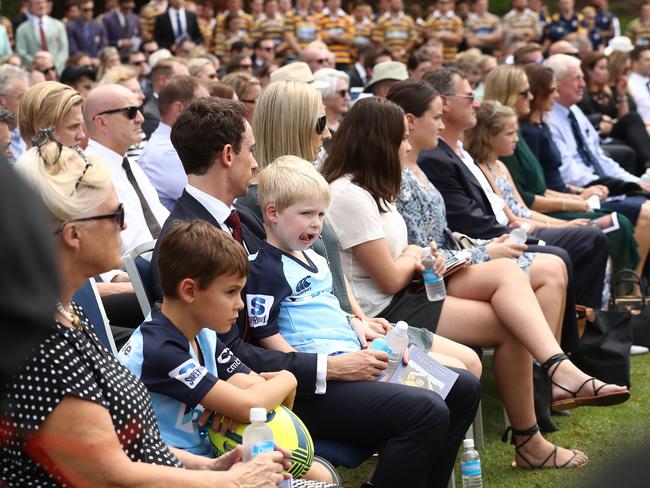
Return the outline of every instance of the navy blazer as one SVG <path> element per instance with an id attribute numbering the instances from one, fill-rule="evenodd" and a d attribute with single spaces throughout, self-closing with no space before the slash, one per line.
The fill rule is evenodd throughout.
<path id="1" fill-rule="evenodd" d="M 141 33 L 139 15 L 130 12 L 126 17 L 126 29 L 121 24 L 118 15 L 116 11 L 112 11 L 103 18 L 103 22 L 106 30 L 109 45 L 117 47 L 118 45 L 118 41 L 122 39 L 129 39 L 135 37 L 141 38 Z"/>
<path id="2" fill-rule="evenodd" d="M 108 45 L 106 31 L 103 23 L 93 19 L 90 26 L 90 38 L 85 37 L 85 24 L 81 19 L 77 19 L 70 22 L 66 25 L 66 29 L 68 37 L 70 55 L 80 52 L 85 52 L 89 54 L 93 57 L 97 57 L 100 50 Z"/>
<path id="3" fill-rule="evenodd" d="M 176 43 L 176 39 L 170 17 L 168 11 L 155 18 L 154 30 L 153 35 L 160 48 L 166 48 L 168 49 Z M 203 44 L 203 38 L 199 28 L 197 18 L 195 14 L 185 9 L 186 21 L 186 30 L 187 34 L 195 44 Z"/>
<path id="4" fill-rule="evenodd" d="M 284 369 L 290 371 L 296 376 L 298 383 L 298 392 L 304 396 L 314 396 L 316 386 L 316 371 L 317 355 L 309 353 L 287 353 L 261 348 L 244 341 L 245 329 L 244 317 L 246 312 L 240 313 L 238 322 L 228 333 L 219 335 L 220 340 L 228 347 L 248 366 L 256 372 L 277 371 Z M 184 190 L 170 215 L 164 224 L 154 250 L 152 259 L 154 272 L 154 294 L 157 301 L 162 299 L 159 278 L 156 265 L 161 239 L 167 232 L 172 221 L 198 219 L 207 221 L 216 227 L 221 228 L 210 212 L 197 200 Z M 261 222 L 248 208 L 241 206 L 236 206 L 241 220 L 243 236 L 246 247 L 251 254 L 257 252 L 262 241 L 256 235 L 263 235 L 263 227 Z"/>
<path id="5" fill-rule="evenodd" d="M 454 151 L 440 138 L 436 149 L 422 151 L 418 158 L 418 164 L 430 181 L 440 192 L 444 198 L 447 214 L 448 227 L 454 231 L 464 233 L 471 237 L 486 238 L 493 238 L 510 232 L 511 228 L 502 225 L 497 221 L 487 196 L 479 182 Z"/>

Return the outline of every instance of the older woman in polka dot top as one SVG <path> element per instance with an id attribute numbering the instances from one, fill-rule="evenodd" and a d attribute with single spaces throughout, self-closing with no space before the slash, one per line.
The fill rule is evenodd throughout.
<path id="1" fill-rule="evenodd" d="M 99 160 L 86 158 L 75 150 L 63 147 L 48 133 L 43 133 L 39 144 L 23 155 L 15 167 L 42 197 L 51 213 L 62 290 L 48 338 L 35 349 L 7 386 L 6 406 L 0 414 L 0 480 L 8 486 L 163 486 L 276 487 L 284 478 L 282 471 L 287 451 L 256 457 L 252 462 L 242 463 L 240 448 L 216 460 L 169 448 L 161 439 L 146 388 L 103 346 L 80 308 L 70 301 L 74 293 L 90 277 L 121 266 L 120 233 L 125 227 L 123 206 L 118 202 L 107 166 Z"/>

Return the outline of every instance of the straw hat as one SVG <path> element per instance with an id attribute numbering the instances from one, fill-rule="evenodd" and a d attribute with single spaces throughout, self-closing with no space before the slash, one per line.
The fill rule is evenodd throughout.
<path id="1" fill-rule="evenodd" d="M 302 62 L 293 62 L 282 67 L 274 71 L 270 74 L 270 81 L 272 82 L 284 80 L 291 80 L 306 83 L 319 90 L 326 88 L 330 85 L 327 82 L 315 80 L 312 71 L 306 63 Z"/>
<path id="2" fill-rule="evenodd" d="M 381 81 L 389 80 L 402 81 L 407 79 L 408 75 L 406 67 L 403 63 L 394 61 L 385 61 L 374 66 L 371 80 L 365 86 L 364 91 L 368 92 L 372 86 Z"/>

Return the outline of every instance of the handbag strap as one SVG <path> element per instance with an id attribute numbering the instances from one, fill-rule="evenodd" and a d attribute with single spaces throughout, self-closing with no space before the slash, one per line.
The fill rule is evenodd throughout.
<path id="1" fill-rule="evenodd" d="M 630 284 L 638 287 L 640 295 L 635 295 L 635 297 L 640 298 L 644 306 L 648 302 L 641 278 L 634 270 L 628 269 L 622 269 L 617 272 L 615 276 L 614 292 L 613 301 L 627 297 L 627 293 L 619 294 L 620 288 L 624 285 Z"/>

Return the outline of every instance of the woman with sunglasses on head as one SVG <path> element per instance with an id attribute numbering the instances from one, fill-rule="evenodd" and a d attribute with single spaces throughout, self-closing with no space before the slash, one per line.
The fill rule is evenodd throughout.
<path id="1" fill-rule="evenodd" d="M 533 228 L 550 227 L 568 227 L 584 224 L 586 219 L 595 220 L 611 213 L 609 210 L 591 210 L 585 199 L 572 194 L 555 191 L 552 184 L 547 184 L 541 162 L 545 165 L 552 161 L 556 161 L 559 169 L 559 159 L 549 158 L 538 153 L 527 143 L 525 122 L 531 114 L 531 107 L 534 102 L 533 98 L 532 85 L 527 74 L 529 69 L 535 72 L 549 69 L 541 65 L 531 65 L 525 71 L 522 67 L 508 66 L 500 66 L 491 72 L 486 81 L 486 100 L 495 100 L 513 109 L 522 123 L 515 149 L 512 154 L 499 154 L 500 159 L 506 166 L 522 204 L 520 205 L 510 200 L 512 210 L 516 212 L 515 219 L 527 215 L 533 219 Z M 633 268 L 640 263 L 639 254 L 633 233 L 633 226 L 626 216 L 618 213 L 620 229 L 606 234 L 609 252 L 613 260 L 614 269 Z M 587 194 L 587 196 L 599 191 L 606 195 L 607 188 L 598 187 Z M 552 139 L 541 141 L 546 146 L 553 145 Z"/>
<path id="2" fill-rule="evenodd" d="M 387 100 L 373 97 L 358 101 L 349 112 L 332 142 L 330 153 L 321 170 L 332 189 L 332 200 L 327 216 L 341 243 L 343 264 L 354 288 L 364 290 L 362 306 L 381 310 L 381 314 L 401 313 L 419 318 L 431 312 L 432 306 L 423 292 L 413 293 L 408 290 L 411 282 L 422 270 L 423 247 L 408 244 L 406 225 L 393 204 L 400 192 L 402 169 L 410 150 L 409 123 L 400 107 Z M 451 339 L 476 346 L 497 346 L 495 366 L 500 390 L 513 426 L 513 440 L 517 445 L 516 465 L 523 467 L 558 467 L 577 468 L 587 463 L 585 453 L 559 448 L 545 441 L 538 432 L 532 401 L 531 354 L 545 363 L 546 370 L 555 385 L 555 405 L 561 409 L 577 407 L 581 404 L 604 405 L 623 402 L 630 396 L 626 389 L 612 385 L 602 386 L 577 369 L 562 352 L 547 323 L 530 286 L 528 278 L 512 260 L 500 260 L 459 271 L 448 279 L 448 291 L 436 332 Z M 495 267 L 491 279 L 481 273 L 479 266 Z"/>
<path id="3" fill-rule="evenodd" d="M 57 308 L 48 337 L 33 351 L 8 385 L 6 409 L 0 413 L 0 430 L 9 435 L 0 447 L 0 471 L 7 486 L 145 486 L 221 486 L 274 487 L 284 478 L 282 471 L 284 451 L 257 458 L 251 463 L 240 463 L 241 449 L 216 461 L 168 448 L 161 439 L 146 388 L 127 371 L 100 341 L 82 310 L 71 299 L 87 279 L 104 271 L 121 266 L 120 233 L 125 228 L 124 211 L 112 184 L 109 167 L 99 159 L 89 158 L 52 140 L 50 131 L 44 133 L 38 143 L 17 162 L 16 169 L 39 194 L 50 211 L 61 285 Z"/>

